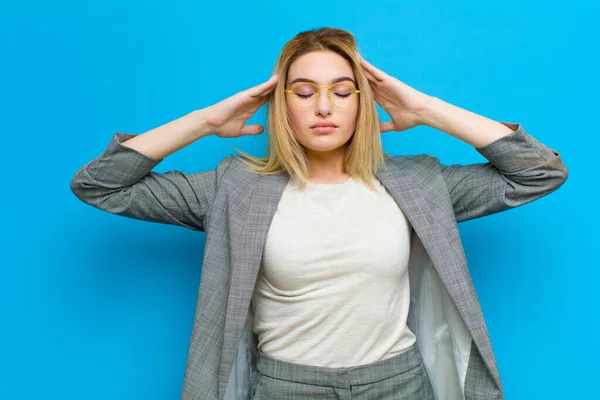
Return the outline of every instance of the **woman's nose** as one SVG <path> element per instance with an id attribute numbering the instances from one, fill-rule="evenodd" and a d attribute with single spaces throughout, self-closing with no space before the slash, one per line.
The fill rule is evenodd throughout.
<path id="1" fill-rule="evenodd" d="M 315 105 L 315 113 L 318 115 L 331 115 L 333 105 L 331 103 L 328 97 L 328 92 L 327 88 L 321 88 L 320 90 L 319 97 Z"/>

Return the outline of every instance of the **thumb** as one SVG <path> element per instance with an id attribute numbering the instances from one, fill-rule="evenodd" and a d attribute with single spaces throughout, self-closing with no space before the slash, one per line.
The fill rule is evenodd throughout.
<path id="1" fill-rule="evenodd" d="M 264 129 L 262 125 L 256 124 L 253 124 L 249 125 L 245 125 L 241 130 L 241 134 L 244 135 L 257 135 L 263 133 Z"/>

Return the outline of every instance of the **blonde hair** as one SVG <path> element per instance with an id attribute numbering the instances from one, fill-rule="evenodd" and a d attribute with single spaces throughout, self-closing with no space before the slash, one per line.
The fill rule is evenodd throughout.
<path id="1" fill-rule="evenodd" d="M 344 160 L 344 170 L 352 176 L 358 178 L 372 191 L 376 190 L 371 181 L 378 170 L 390 156 L 383 151 L 380 134 L 378 115 L 373 96 L 367 77 L 363 72 L 357 52 L 356 40 L 352 34 L 344 30 L 329 28 L 320 28 L 299 33 L 283 47 L 274 69 L 274 74 L 279 74 L 279 79 L 268 102 L 267 133 L 268 131 L 266 156 L 261 158 L 255 157 L 234 148 L 241 155 L 240 160 L 254 172 L 264 175 L 272 175 L 285 172 L 298 181 L 301 189 L 306 186 L 309 167 L 307 156 L 302 146 L 295 138 L 289 113 L 287 107 L 284 89 L 289 68 L 293 61 L 305 54 L 315 51 L 332 51 L 346 59 L 352 67 L 360 93 L 357 119 L 355 132 L 346 144 Z"/>

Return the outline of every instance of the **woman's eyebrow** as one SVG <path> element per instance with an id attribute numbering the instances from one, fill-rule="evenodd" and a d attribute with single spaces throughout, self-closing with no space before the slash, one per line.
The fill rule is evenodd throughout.
<path id="1" fill-rule="evenodd" d="M 356 87 L 356 83 L 355 80 L 350 77 L 346 76 L 343 76 L 332 80 L 330 84 L 332 85 L 343 81 L 351 81 Z M 290 85 L 295 83 L 298 82 L 309 82 L 318 85 L 316 81 L 307 78 L 301 77 L 295 79 L 289 83 Z"/>

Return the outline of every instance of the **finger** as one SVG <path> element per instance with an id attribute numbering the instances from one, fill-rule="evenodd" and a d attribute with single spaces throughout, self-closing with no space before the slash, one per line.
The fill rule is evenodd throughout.
<path id="1" fill-rule="evenodd" d="M 269 93 L 275 86 L 278 80 L 278 75 L 273 75 L 270 79 L 265 82 L 250 89 L 249 88 L 249 92 L 250 96 L 255 97 L 260 97 L 265 95 Z"/>
<path id="2" fill-rule="evenodd" d="M 368 80 L 373 83 L 376 84 L 379 82 L 368 70 L 364 69 L 363 70 L 363 71 Z"/>
<path id="3" fill-rule="evenodd" d="M 384 123 L 380 123 L 380 132 L 383 133 L 387 132 L 394 131 L 395 127 L 393 122 L 382 122 Z"/>
<path id="4" fill-rule="evenodd" d="M 378 69 L 369 63 L 363 58 L 361 58 L 361 64 L 365 70 L 369 72 L 375 79 L 381 81 L 385 79 L 387 75 L 382 71 Z"/>
<path id="5" fill-rule="evenodd" d="M 255 97 L 263 97 L 268 95 L 272 92 L 275 87 L 275 86 L 265 89 L 262 93 Z"/>
<path id="6" fill-rule="evenodd" d="M 264 127 L 258 124 L 252 124 L 250 125 L 245 125 L 241 130 L 241 134 L 244 135 L 256 135 L 260 134 L 264 132 Z"/>

